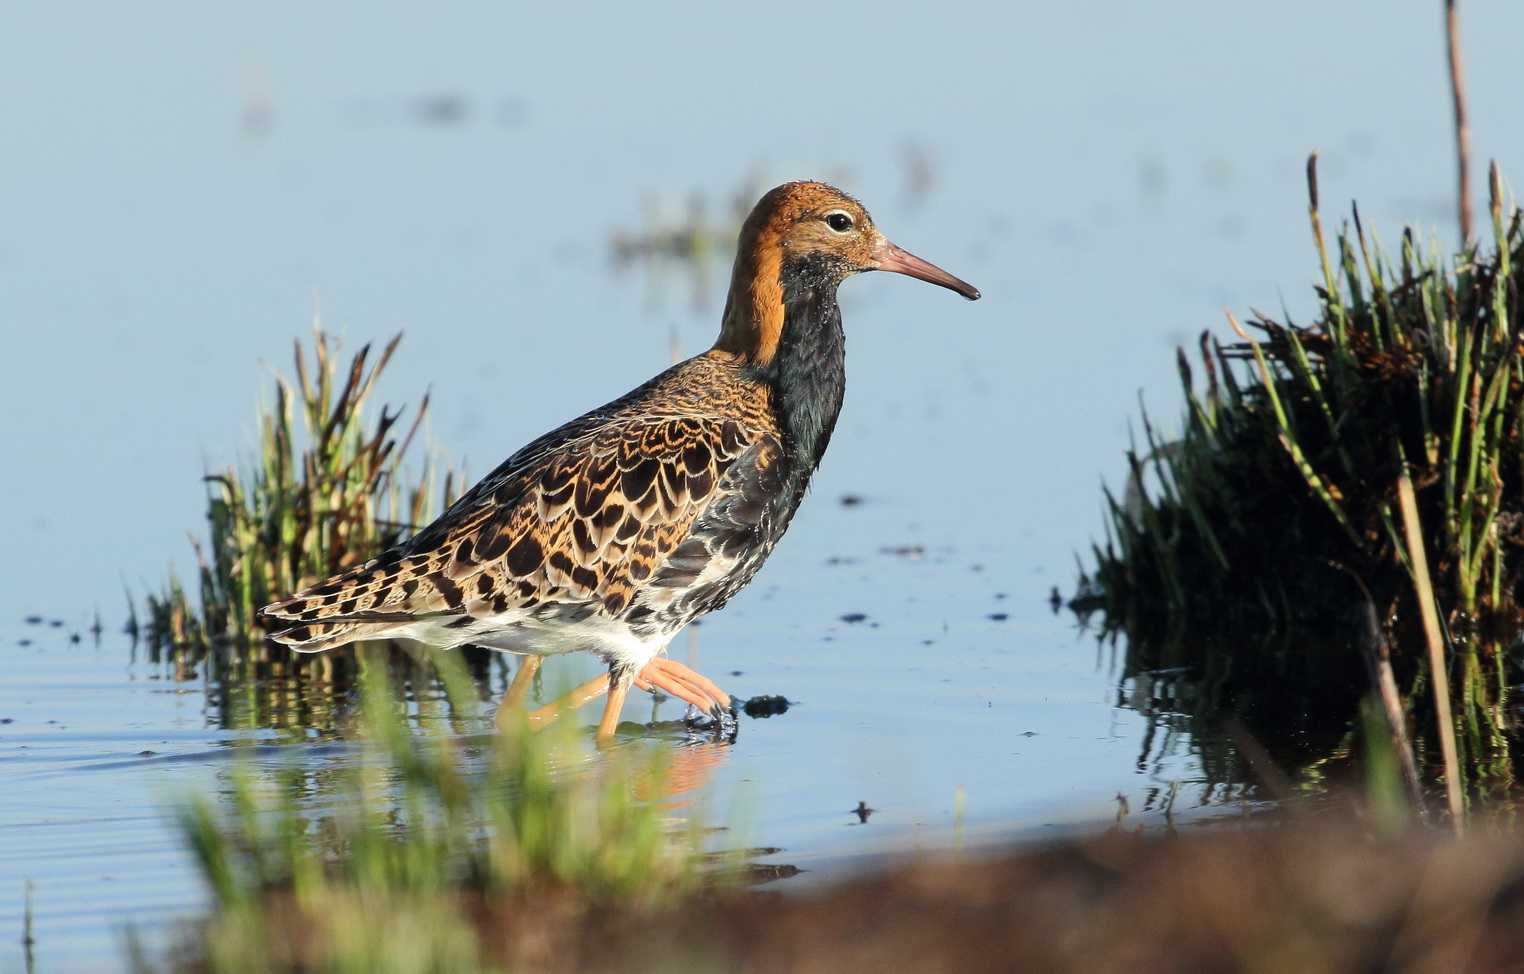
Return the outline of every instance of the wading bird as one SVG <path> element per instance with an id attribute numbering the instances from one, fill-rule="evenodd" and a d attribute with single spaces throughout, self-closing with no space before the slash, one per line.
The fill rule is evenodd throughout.
<path id="1" fill-rule="evenodd" d="M 978 299 L 976 288 L 889 243 L 857 200 L 821 182 L 792 182 L 766 192 L 744 223 L 719 337 L 712 348 L 667 370 L 625 395 L 550 432 L 515 453 L 415 537 L 367 562 L 262 609 L 271 638 L 300 652 L 317 652 L 362 639 L 409 638 L 438 647 L 483 646 L 524 655 L 498 717 L 521 701 L 544 655 L 589 650 L 608 662 L 609 672 L 569 695 L 574 706 L 607 691 L 598 739 L 611 738 L 629 687 L 665 690 L 719 719 L 732 699 L 711 681 L 663 654 L 669 642 L 687 623 L 722 606 L 751 580 L 784 533 L 829 442 L 844 397 L 844 337 L 836 289 L 849 276 L 874 269 L 909 275 Z"/>

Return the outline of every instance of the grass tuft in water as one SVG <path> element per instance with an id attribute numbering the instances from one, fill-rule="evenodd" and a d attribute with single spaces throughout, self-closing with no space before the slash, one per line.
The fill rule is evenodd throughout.
<path id="1" fill-rule="evenodd" d="M 650 795 L 663 793 L 667 746 L 631 747 L 598 754 L 574 728 L 553 725 L 545 731 L 497 734 L 478 715 L 473 686 L 454 655 L 440 654 L 441 693 L 421 697 L 415 714 L 388 689 L 383 662 L 363 666 L 354 751 L 318 767 L 308 752 L 273 777 L 244 765 L 232 777 L 230 795 L 192 800 L 180 811 L 181 829 L 215 898 L 215 913 L 192 937 L 181 968 L 210 971 L 468 971 L 560 967 L 582 938 L 595 937 L 603 923 L 674 909 L 706 886 L 699 828 L 675 821 Z M 481 736 L 460 736 L 474 724 Z"/>
<path id="2" fill-rule="evenodd" d="M 1500 178 L 1492 174 L 1492 242 L 1448 257 L 1407 229 L 1393 257 L 1363 225 L 1357 212 L 1329 251 L 1318 206 L 1314 156 L 1308 167 L 1311 221 L 1322 271 L 1319 319 L 1305 327 L 1257 313 L 1245 326 L 1229 316 L 1240 341 L 1225 345 L 1203 332 L 1199 357 L 1204 390 L 1184 349 L 1178 361 L 1188 405 L 1182 434 L 1170 439 L 1143 416 L 1143 441 L 1127 453 L 1133 473 L 1122 500 L 1109 493 L 1109 538 L 1094 551 L 1095 570 L 1084 582 L 1096 588 L 1109 626 L 1127 630 L 1131 641 L 1178 644 L 1179 632 L 1349 631 L 1368 598 L 1386 626 L 1393 659 L 1430 731 L 1418 741 L 1433 758 L 1446 723 L 1418 693 L 1433 677 L 1420 600 L 1433 599 L 1443 632 L 1461 762 L 1476 777 L 1510 778 L 1501 700 L 1506 684 L 1504 649 L 1521 625 L 1516 589 L 1524 569 L 1524 360 L 1517 325 L 1524 279 L 1524 216 L 1504 204 Z M 1404 478 L 1414 485 L 1415 508 L 1406 518 L 1398 498 Z M 1358 639 L 1349 638 L 1347 652 L 1359 667 Z M 1416 559 L 1412 538 L 1421 538 L 1427 558 Z"/>
<path id="3" fill-rule="evenodd" d="M 315 327 L 310 350 L 295 342 L 294 379 L 275 374 L 273 401 L 259 410 L 257 448 L 236 466 L 208 476 L 207 541 L 192 540 L 198 563 L 198 600 L 173 576 L 161 593 L 148 595 L 141 617 L 134 606 L 130 628 L 147 644 L 152 660 L 172 663 L 179 675 L 188 676 L 207 657 L 243 681 L 250 677 L 247 667 L 293 667 L 286 649 L 266 643 L 256 615 L 258 608 L 398 544 L 439 512 L 464 484 L 438 455 L 425 456 L 411 480 L 403 468 L 428 412 L 427 394 L 404 425 L 405 409 L 370 408 L 375 385 L 402 339 L 400 332 L 377 353 L 367 343 L 345 363 L 336 338 Z"/>

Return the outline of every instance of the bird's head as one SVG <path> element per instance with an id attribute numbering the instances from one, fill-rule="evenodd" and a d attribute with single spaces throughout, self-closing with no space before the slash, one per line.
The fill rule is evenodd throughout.
<path id="1" fill-rule="evenodd" d="M 833 289 L 848 277 L 864 271 L 881 270 L 903 274 L 946 287 L 973 301 L 981 295 L 977 289 L 930 263 L 895 246 L 877 229 L 863 204 L 841 190 L 819 182 L 789 182 L 765 193 L 743 224 L 722 332 L 715 349 L 766 362 L 776 347 L 784 322 L 784 304 L 790 289 Z"/>

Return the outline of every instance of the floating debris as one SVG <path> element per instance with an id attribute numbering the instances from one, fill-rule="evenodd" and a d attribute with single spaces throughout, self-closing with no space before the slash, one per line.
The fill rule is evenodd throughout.
<path id="1" fill-rule="evenodd" d="M 749 717 L 757 719 L 764 719 L 783 714 L 792 706 L 791 702 L 781 695 L 761 695 L 750 698 L 741 706 L 741 710 Z"/>

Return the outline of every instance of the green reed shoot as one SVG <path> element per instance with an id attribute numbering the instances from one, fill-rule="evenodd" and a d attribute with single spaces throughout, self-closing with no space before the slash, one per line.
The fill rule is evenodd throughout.
<path id="1" fill-rule="evenodd" d="M 208 475 L 207 542 L 193 541 L 199 566 L 199 606 L 193 603 L 176 578 L 163 593 L 149 596 L 141 634 L 155 652 L 173 657 L 188 652 L 193 660 L 214 646 L 266 653 L 256 614 L 259 608 L 331 574 L 360 563 L 404 539 L 433 516 L 460 486 L 460 479 L 439 457 L 425 457 L 416 476 L 409 480 L 402 466 L 420 431 L 429 403 L 425 394 L 408 425 L 399 425 L 405 410 L 369 409 L 375 384 L 402 339 L 400 332 L 374 356 L 368 343 L 345 363 L 339 357 L 339 341 L 315 326 L 310 355 L 298 339 L 294 353 L 295 380 L 275 374 L 273 402 L 259 410 L 257 447 L 235 467 Z"/>

